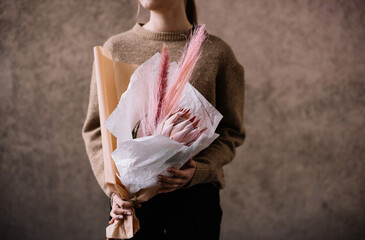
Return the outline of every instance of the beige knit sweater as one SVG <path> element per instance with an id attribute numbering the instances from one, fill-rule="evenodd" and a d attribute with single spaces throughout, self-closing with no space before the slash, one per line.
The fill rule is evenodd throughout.
<path id="1" fill-rule="evenodd" d="M 194 159 L 198 165 L 192 180 L 186 188 L 203 183 L 211 182 L 219 188 L 224 188 L 223 166 L 232 161 L 235 155 L 235 148 L 243 143 L 245 136 L 245 129 L 243 124 L 244 98 L 244 68 L 237 60 L 230 46 L 217 36 L 208 33 L 207 41 L 202 45 L 202 53 L 192 74 L 190 81 L 195 88 L 224 116 L 216 130 L 220 135 L 210 146 L 198 154 Z M 142 27 L 143 23 L 137 22 L 130 30 L 112 36 L 104 43 L 103 47 L 111 51 L 114 60 L 140 65 L 162 49 L 163 43 L 168 46 L 171 61 L 178 62 L 181 56 L 184 47 L 190 35 L 191 30 L 176 32 L 153 32 Z M 105 183 L 98 104 L 94 65 L 93 63 L 88 110 L 82 130 L 82 135 L 93 171 L 99 184 L 107 196 L 111 196 L 110 190 L 106 188 Z"/>

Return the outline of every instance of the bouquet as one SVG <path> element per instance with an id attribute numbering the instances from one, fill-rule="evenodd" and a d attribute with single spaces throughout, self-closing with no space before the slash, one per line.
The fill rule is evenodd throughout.
<path id="1" fill-rule="evenodd" d="M 172 175 L 165 170 L 169 167 L 180 168 L 191 158 L 207 147 L 220 135 L 214 132 L 223 116 L 188 82 L 201 53 L 200 49 L 205 37 L 205 25 L 200 25 L 193 33 L 189 42 L 185 47 L 179 63 L 169 62 L 168 47 L 164 44 L 162 48 L 162 54 L 158 52 L 136 69 L 132 74 L 127 88 L 121 97 L 117 106 L 103 124 L 117 139 L 116 149 L 110 154 L 115 164 L 122 191 L 128 192 L 129 196 L 123 195 L 123 197 L 136 202 L 146 201 L 155 195 L 160 187 L 157 183 L 157 174 Z M 107 228 L 107 238 L 130 238 L 139 228 L 135 215 L 120 221 L 115 221 L 113 225 Z"/>

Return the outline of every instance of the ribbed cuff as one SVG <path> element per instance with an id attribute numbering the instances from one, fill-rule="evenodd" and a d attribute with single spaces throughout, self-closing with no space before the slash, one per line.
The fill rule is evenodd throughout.
<path id="1" fill-rule="evenodd" d="M 193 176 L 191 182 L 184 186 L 184 188 L 188 188 L 201 183 L 205 183 L 210 181 L 211 179 L 212 174 L 212 170 L 211 166 L 207 164 L 194 159 L 196 163 L 196 170 Z"/>

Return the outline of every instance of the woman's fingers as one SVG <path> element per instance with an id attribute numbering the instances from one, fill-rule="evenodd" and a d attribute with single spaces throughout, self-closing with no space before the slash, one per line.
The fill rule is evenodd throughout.
<path id="1" fill-rule="evenodd" d="M 174 174 L 174 177 L 170 177 L 162 175 L 158 175 L 158 182 L 162 187 L 159 191 L 159 193 L 165 193 L 173 191 L 179 188 L 180 188 L 186 184 L 186 179 L 184 176 L 184 174 L 181 174 L 181 171 L 174 169 L 170 169 L 172 170 L 168 171 Z"/>
<path id="2" fill-rule="evenodd" d="M 134 207 L 134 203 L 133 202 L 123 201 L 123 203 L 118 206 L 120 206 L 125 209 L 130 209 Z"/>
<path id="3" fill-rule="evenodd" d="M 119 195 L 115 194 L 113 197 L 113 203 L 117 204 L 120 207 L 127 209 L 133 208 L 134 207 L 134 203 L 132 202 L 126 201 L 128 200 L 123 200 Z"/>
<path id="4" fill-rule="evenodd" d="M 185 178 L 177 177 L 170 177 L 162 175 L 158 175 L 158 182 L 169 184 L 183 184 L 185 182 Z"/>
<path id="5" fill-rule="evenodd" d="M 166 193 L 171 192 L 176 190 L 178 188 L 162 188 L 157 192 L 160 193 Z"/>
<path id="6" fill-rule="evenodd" d="M 120 220 L 124 219 L 124 216 L 122 215 L 118 215 L 115 213 L 113 212 L 115 211 L 111 211 L 110 214 L 111 217 L 116 220 Z"/>
<path id="7" fill-rule="evenodd" d="M 124 209 L 118 208 L 120 209 L 114 209 L 116 210 L 112 211 L 115 215 L 131 215 L 132 213 L 131 211 Z"/>
<path id="8" fill-rule="evenodd" d="M 118 196 L 120 195 L 114 195 L 113 198 L 113 207 L 115 204 L 117 208 L 121 207 L 125 209 L 130 209 L 134 207 L 134 203 L 133 202 L 125 201 L 127 200 L 123 200 Z"/>
<path id="9" fill-rule="evenodd" d="M 131 209 L 134 207 L 141 207 L 141 204 L 127 201 L 126 200 L 122 200 L 118 195 L 114 195 L 113 198 L 113 204 L 111 212 L 110 210 L 110 215 L 112 218 L 109 222 L 109 224 L 113 224 L 115 220 L 122 220 L 127 216 L 133 215 Z"/>
<path id="10" fill-rule="evenodd" d="M 159 193 L 166 193 L 171 192 L 180 188 L 184 185 L 185 185 L 186 181 L 184 178 L 174 177 L 169 177 L 161 175 L 159 175 L 158 178 L 158 183 L 162 186 L 160 190 L 159 189 Z"/>
<path id="11" fill-rule="evenodd" d="M 163 188 L 167 187 L 168 188 L 178 188 L 184 185 L 185 181 L 182 179 L 174 179 L 166 178 L 162 178 L 158 181 L 158 185 L 159 183 Z"/>
<path id="12" fill-rule="evenodd" d="M 182 169 L 176 169 L 171 167 L 166 170 L 174 175 L 172 176 L 174 177 L 170 177 L 162 175 L 158 175 L 158 183 L 162 186 L 160 190 L 159 189 L 159 193 L 164 193 L 171 192 L 178 189 L 183 187 L 189 183 L 195 173 L 196 169 L 196 163 L 194 160 L 190 159 L 189 160 Z"/>
<path id="13" fill-rule="evenodd" d="M 115 221 L 113 220 L 121 220 L 125 218 L 125 216 L 128 216 L 132 214 L 132 212 L 131 211 L 126 209 L 118 208 L 118 206 L 116 206 L 111 210 L 110 215 L 112 218 L 113 219 L 109 221 L 109 224 L 111 224 Z"/>
<path id="14" fill-rule="evenodd" d="M 162 180 L 162 179 L 158 181 L 158 185 L 159 183 L 162 187 L 163 188 L 174 188 L 176 189 L 182 187 L 185 183 L 185 181 L 181 179 L 179 180 L 177 180 L 173 179 L 175 180 L 168 179 Z"/>
<path id="15" fill-rule="evenodd" d="M 174 168 L 168 168 L 167 171 L 171 173 L 175 176 L 181 178 L 186 178 L 186 173 L 185 175 L 183 170 L 179 170 Z"/>
<path id="16" fill-rule="evenodd" d="M 182 184 L 172 184 L 164 183 L 160 183 L 162 186 L 162 188 L 170 188 L 177 189 L 181 187 L 182 186 L 184 185 Z"/>

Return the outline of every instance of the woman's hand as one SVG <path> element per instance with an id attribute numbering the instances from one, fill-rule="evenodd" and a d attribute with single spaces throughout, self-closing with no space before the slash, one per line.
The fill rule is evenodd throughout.
<path id="1" fill-rule="evenodd" d="M 131 215 L 132 213 L 131 209 L 134 207 L 138 207 L 137 208 L 141 206 L 140 204 L 127 201 L 121 199 L 119 195 L 115 194 L 113 194 L 112 199 L 113 204 L 112 205 L 112 209 L 110 213 L 110 215 L 112 218 L 109 222 L 109 224 L 113 224 L 115 220 L 122 220 L 126 217 L 125 216 Z"/>
<path id="2" fill-rule="evenodd" d="M 158 193 L 164 193 L 171 192 L 180 188 L 181 188 L 189 183 L 194 175 L 196 168 L 196 163 L 194 160 L 190 159 L 189 160 L 180 170 L 173 168 L 169 168 L 166 170 L 174 175 L 171 177 L 164 176 L 162 175 L 158 175 L 158 183 L 162 186 Z"/>

